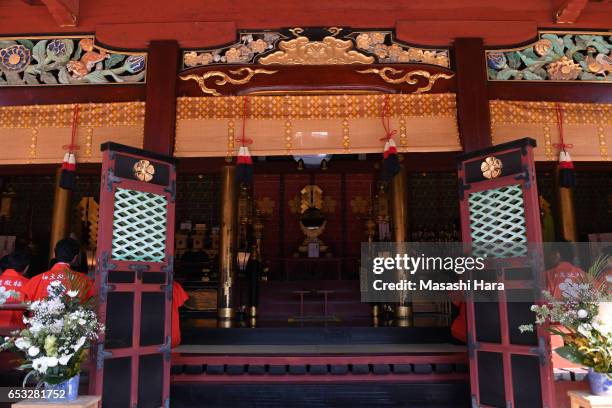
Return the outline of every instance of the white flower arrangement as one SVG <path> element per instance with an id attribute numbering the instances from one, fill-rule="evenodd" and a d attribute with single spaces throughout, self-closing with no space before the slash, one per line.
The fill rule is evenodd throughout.
<path id="1" fill-rule="evenodd" d="M 49 286 L 49 295 L 47 299 L 30 302 L 27 315 L 23 320 L 27 327 L 23 330 L 14 332 L 10 337 L 6 337 L 0 346 L 0 350 L 9 349 L 19 352 L 24 356 L 20 369 L 29 371 L 23 383 L 31 376 L 50 384 L 56 384 L 66 381 L 79 373 L 81 364 L 86 357 L 90 341 L 97 339 L 100 333 L 104 330 L 104 326 L 98 322 L 97 316 L 93 309 L 93 297 L 84 303 L 78 295 L 84 292 L 75 279 L 71 279 L 68 284 L 70 290 L 66 290 L 61 281 L 52 281 Z"/>
<path id="2" fill-rule="evenodd" d="M 603 306 L 612 302 L 612 289 L 609 282 L 602 275 L 608 263 L 607 256 L 599 259 L 591 266 L 585 278 L 579 281 L 574 281 L 567 279 L 558 286 L 561 291 L 561 299 L 556 299 L 547 291 L 543 291 L 544 303 L 537 305 L 532 305 L 531 309 L 536 315 L 535 323 L 546 328 L 550 332 L 562 337 L 565 345 L 556 349 L 555 352 L 565 359 L 590 368 L 599 373 L 612 373 L 612 322 L 607 315 L 602 314 Z M 532 324 L 519 325 L 518 329 L 521 333 L 535 330 Z M 564 329 L 559 329 L 559 324 Z"/>

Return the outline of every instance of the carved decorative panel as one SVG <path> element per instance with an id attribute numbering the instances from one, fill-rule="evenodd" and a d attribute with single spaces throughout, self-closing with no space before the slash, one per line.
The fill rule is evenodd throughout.
<path id="1" fill-rule="evenodd" d="M 74 36 L 22 37 L 6 37 L 0 38 L 0 86 L 73 85 L 100 84 L 145 83 L 146 73 L 147 54 L 142 52 L 113 51 L 96 44 L 94 35 Z"/>
<path id="2" fill-rule="evenodd" d="M 486 57 L 489 80 L 502 80 L 553 81 L 565 82 L 572 81 L 605 82 L 612 82 L 612 32 L 607 32 L 541 31 L 536 42 L 518 48 L 490 50 L 486 52 Z"/>
<path id="3" fill-rule="evenodd" d="M 187 50 L 183 51 L 183 69 L 201 66 L 232 64 L 289 65 L 311 65 L 416 63 L 429 64 L 449 68 L 449 49 L 420 48 L 396 41 L 392 30 L 362 30 L 347 28 L 332 27 L 328 28 L 297 28 L 274 31 L 240 31 L 236 43 L 207 49 Z"/>

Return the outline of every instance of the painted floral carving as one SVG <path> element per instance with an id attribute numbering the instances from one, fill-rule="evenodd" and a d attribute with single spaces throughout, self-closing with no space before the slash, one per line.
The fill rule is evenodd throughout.
<path id="1" fill-rule="evenodd" d="M 25 46 L 21 45 L 14 45 L 0 50 L 1 62 L 2 70 L 10 71 L 15 72 L 22 72 L 27 66 L 31 60 L 31 54 L 29 50 Z"/>
<path id="2" fill-rule="evenodd" d="M 352 31 L 348 29 L 334 27 L 327 29 L 304 29 L 298 28 L 285 31 L 260 33 L 248 32 L 241 33 L 239 42 L 222 48 L 215 49 L 184 51 L 183 56 L 183 68 L 186 69 L 194 67 L 215 64 L 254 64 L 279 49 L 280 44 L 290 41 L 292 36 L 302 36 L 313 43 L 323 43 L 326 37 L 352 41 L 356 50 L 363 55 L 376 57 L 376 63 L 423 63 L 436 65 L 448 68 L 450 66 L 448 49 L 422 49 L 405 45 L 394 41 L 392 31 Z M 307 49 L 309 53 L 324 52 L 321 44 L 316 51 L 314 44 Z M 317 35 L 311 36 L 305 33 L 320 30 Z M 314 56 L 312 58 L 323 58 Z"/>
<path id="3" fill-rule="evenodd" d="M 574 63 L 573 61 L 564 56 L 560 59 L 556 61 L 549 64 L 546 69 L 551 80 L 573 80 L 577 79 L 580 74 L 582 70 L 579 64 Z"/>
<path id="4" fill-rule="evenodd" d="M 205 65 L 214 64 L 224 64 L 222 63 L 234 64 L 238 63 L 243 64 L 254 62 L 255 57 L 273 49 L 276 43 L 282 36 L 278 33 L 245 33 L 240 36 L 240 42 L 227 47 L 217 49 L 201 51 L 188 51 L 183 54 L 183 59 L 184 67 L 188 68 Z"/>
<path id="5" fill-rule="evenodd" d="M 488 76 L 490 80 L 541 80 L 564 81 L 601 81 L 612 82 L 612 32 L 603 34 L 594 33 L 550 32 L 542 32 L 538 41 L 532 44 L 519 49 L 507 50 L 493 50 L 487 52 Z"/>
<path id="6" fill-rule="evenodd" d="M 449 59 L 447 50 L 429 50 L 413 47 L 400 45 L 392 40 L 391 32 L 362 32 L 356 36 L 355 41 L 357 48 L 374 54 L 377 58 L 377 63 L 423 63 L 442 66 L 449 67 Z"/>
<path id="7" fill-rule="evenodd" d="M 79 38 L 17 39 L 0 38 L 0 86 L 33 85 L 54 85 L 144 82 L 146 70 L 146 58 L 145 54 L 130 55 L 112 52 L 96 45 L 93 37 Z"/>

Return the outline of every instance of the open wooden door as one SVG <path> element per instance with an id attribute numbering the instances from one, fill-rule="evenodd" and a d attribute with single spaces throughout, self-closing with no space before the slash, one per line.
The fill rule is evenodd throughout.
<path id="1" fill-rule="evenodd" d="M 544 283 L 544 266 L 542 257 L 540 215 L 533 157 L 534 140 L 528 138 L 461 155 L 458 164 L 460 207 L 462 226 L 462 241 L 474 252 L 488 253 L 487 267 L 479 273 L 481 277 L 505 284 L 505 291 L 495 291 L 486 295 L 473 292 L 467 297 L 468 327 L 468 346 L 473 407 L 534 408 L 554 408 L 554 386 L 548 334 L 540 329 L 533 333 L 521 333 L 517 326 L 534 322 L 534 314 L 530 310 L 531 304 L 539 299 Z"/>
<path id="2" fill-rule="evenodd" d="M 99 296 L 99 315 L 106 328 L 105 336 L 99 340 L 92 353 L 90 391 L 102 397 L 102 406 L 110 408 L 153 408 L 169 406 L 172 284 L 173 271 L 175 190 L 175 167 L 173 159 L 126 146 L 110 143 L 102 144 L 103 154 L 99 214 L 99 227 L 96 260 L 96 285 Z"/>

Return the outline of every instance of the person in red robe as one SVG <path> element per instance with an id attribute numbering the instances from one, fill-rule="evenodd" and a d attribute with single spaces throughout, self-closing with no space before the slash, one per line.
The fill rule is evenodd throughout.
<path id="1" fill-rule="evenodd" d="M 548 290 L 555 299 L 560 299 L 562 296 L 562 292 L 559 286 L 568 279 L 575 283 L 583 281 L 586 277 L 586 273 L 580 268 L 572 264 L 574 257 L 574 251 L 572 243 L 568 242 L 563 242 L 556 244 L 552 251 L 553 264 L 554 266 L 546 271 L 546 278 Z"/>
<path id="2" fill-rule="evenodd" d="M 8 256 L 6 262 L 6 268 L 0 276 L 0 287 L 2 287 L 7 291 L 11 291 L 15 294 L 5 302 L 7 304 L 17 304 L 25 302 L 24 286 L 28 283 L 29 279 L 24 276 L 29 268 L 30 258 L 26 253 L 19 251 L 15 251 Z M 13 328 L 15 329 L 24 327 L 23 320 L 23 311 L 16 310 L 14 311 L 0 311 L 0 326 Z"/>
<path id="3" fill-rule="evenodd" d="M 188 295 L 179 283 L 173 280 L 172 314 L 171 327 L 171 346 L 172 348 L 176 347 L 180 344 L 181 340 L 179 308 L 186 302 L 189 297 Z"/>
<path id="4" fill-rule="evenodd" d="M 457 308 L 457 314 L 452 323 L 450 328 L 452 337 L 458 341 L 462 343 L 467 343 L 467 326 L 466 303 L 463 301 L 457 300 L 453 300 L 452 303 L 455 308 Z"/>
<path id="5" fill-rule="evenodd" d="M 54 281 L 61 281 L 67 291 L 74 290 L 79 290 L 78 295 L 82 302 L 88 301 L 94 294 L 94 287 L 92 281 L 84 274 L 73 270 L 72 266 L 77 260 L 80 250 L 78 242 L 70 237 L 59 241 L 55 248 L 55 263 L 50 270 L 34 277 L 27 283 L 24 289 L 27 300 L 32 301 L 47 298 L 49 293 L 48 288 L 49 284 Z"/>

